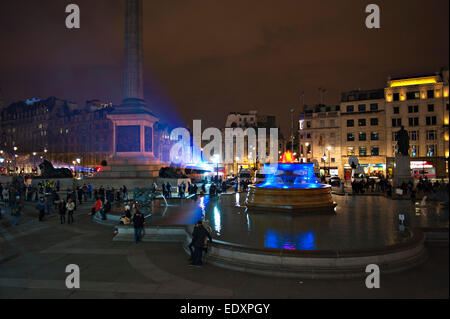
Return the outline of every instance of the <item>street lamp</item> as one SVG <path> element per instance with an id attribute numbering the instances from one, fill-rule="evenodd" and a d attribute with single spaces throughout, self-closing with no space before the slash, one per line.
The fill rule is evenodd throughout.
<path id="1" fill-rule="evenodd" d="M 217 164 L 217 184 L 219 181 L 219 169 L 220 155 L 216 154 L 213 157 L 214 162 Z"/>
<path id="2" fill-rule="evenodd" d="M 329 174 L 331 177 L 330 169 L 331 171 L 331 151 L 332 147 L 330 146 L 327 147 L 329 159 Z"/>
<path id="3" fill-rule="evenodd" d="M 306 142 L 305 144 L 306 148 L 306 160 L 309 164 L 310 159 L 309 158 L 310 151 L 309 150 L 310 143 Z"/>

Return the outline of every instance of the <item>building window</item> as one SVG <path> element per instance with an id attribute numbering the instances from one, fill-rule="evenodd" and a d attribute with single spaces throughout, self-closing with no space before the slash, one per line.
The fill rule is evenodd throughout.
<path id="1" fill-rule="evenodd" d="M 393 113 L 396 114 L 400 114 L 400 107 L 394 107 L 393 109 Z"/>
<path id="2" fill-rule="evenodd" d="M 354 105 L 348 105 L 347 108 L 347 112 L 352 113 L 350 112 L 354 112 Z"/>
<path id="3" fill-rule="evenodd" d="M 348 133 L 347 136 L 347 141 L 353 141 L 355 140 L 355 136 L 354 133 Z"/>
<path id="4" fill-rule="evenodd" d="M 426 139 L 430 141 L 433 141 L 437 139 L 436 136 L 437 138 L 437 131 L 433 130 L 430 130 L 426 131 Z"/>
<path id="5" fill-rule="evenodd" d="M 325 127 L 325 121 L 324 120 L 320 120 L 320 127 L 323 128 Z"/>
<path id="6" fill-rule="evenodd" d="M 399 101 L 400 99 L 400 94 L 398 93 L 394 93 L 393 96 L 393 101 Z"/>
<path id="7" fill-rule="evenodd" d="M 359 135 L 359 141 L 366 141 L 367 137 L 367 134 L 364 132 L 360 132 Z"/>
<path id="8" fill-rule="evenodd" d="M 428 90 L 427 93 L 427 98 L 430 99 L 434 99 L 435 95 L 434 90 Z"/>
<path id="9" fill-rule="evenodd" d="M 379 147 L 375 146 L 373 147 L 371 147 L 371 156 L 379 156 Z"/>
<path id="10" fill-rule="evenodd" d="M 367 147 L 363 146 L 361 147 L 359 147 L 359 156 L 367 156 Z"/>
<path id="11" fill-rule="evenodd" d="M 417 105 L 411 105 L 413 106 L 408 106 L 408 113 L 418 113 L 419 111 L 419 106 Z"/>
<path id="12" fill-rule="evenodd" d="M 378 109 L 378 103 L 374 103 L 370 105 L 370 110 L 373 111 L 377 111 Z"/>
<path id="13" fill-rule="evenodd" d="M 371 122 L 371 126 L 378 126 L 379 122 L 378 118 L 373 118 L 369 121 Z"/>
<path id="14" fill-rule="evenodd" d="M 402 122 L 401 118 L 393 118 L 392 121 L 392 127 L 400 127 L 402 126 Z"/>
<path id="15" fill-rule="evenodd" d="M 437 146 L 438 145 L 427 145 L 427 157 L 432 157 L 436 156 Z"/>
<path id="16" fill-rule="evenodd" d="M 409 118 L 409 126 L 412 127 L 419 126 L 419 118 L 415 117 L 417 118 Z"/>
<path id="17" fill-rule="evenodd" d="M 415 141 L 419 140 L 419 131 L 411 131 L 409 132 L 410 140 Z"/>
<path id="18" fill-rule="evenodd" d="M 354 120 L 347 120 L 347 127 L 354 127 Z"/>
<path id="19" fill-rule="evenodd" d="M 335 127 L 335 120 L 330 120 L 330 127 Z"/>
<path id="20" fill-rule="evenodd" d="M 359 119 L 358 121 L 358 125 L 361 127 L 365 127 L 366 125 L 366 119 Z"/>
<path id="21" fill-rule="evenodd" d="M 377 132 L 371 132 L 371 140 L 374 141 L 378 141 L 379 139 L 379 133 Z"/>
<path id="22" fill-rule="evenodd" d="M 428 104 L 428 112 L 434 112 L 434 104 Z"/>
<path id="23" fill-rule="evenodd" d="M 437 124 L 437 120 L 436 116 L 431 116 L 433 117 L 426 117 L 426 125 L 428 126 L 435 125 Z"/>
<path id="24" fill-rule="evenodd" d="M 414 92 L 407 92 L 407 100 L 411 100 L 420 99 L 420 92 L 416 91 Z"/>
<path id="25" fill-rule="evenodd" d="M 411 157 L 418 157 L 419 155 L 419 146 L 417 145 L 412 145 L 411 148 Z"/>
<path id="26" fill-rule="evenodd" d="M 392 141 L 398 141 L 398 132 L 393 132 L 392 135 Z"/>
<path id="27" fill-rule="evenodd" d="M 361 112 L 365 112 L 366 110 L 366 105 L 364 104 L 360 104 L 362 105 L 358 105 L 358 111 Z"/>

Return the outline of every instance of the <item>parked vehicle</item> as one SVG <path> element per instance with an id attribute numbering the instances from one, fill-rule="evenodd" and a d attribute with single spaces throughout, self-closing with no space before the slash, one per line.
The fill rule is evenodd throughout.
<path id="1" fill-rule="evenodd" d="M 338 176 L 334 176 L 330 178 L 329 183 L 331 186 L 338 187 L 341 185 L 341 180 Z"/>

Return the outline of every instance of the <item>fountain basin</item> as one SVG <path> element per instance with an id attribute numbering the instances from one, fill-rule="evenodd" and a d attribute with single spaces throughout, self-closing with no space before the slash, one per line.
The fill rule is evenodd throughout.
<path id="1" fill-rule="evenodd" d="M 307 187 L 303 188 L 276 188 L 268 187 L 250 186 L 247 197 L 246 205 L 249 209 L 253 210 L 290 211 L 288 212 L 303 213 L 316 212 L 333 213 L 337 204 L 333 201 L 331 193 L 331 186 L 321 185 L 314 188 Z"/>
<path id="2" fill-rule="evenodd" d="M 283 163 L 276 166 L 267 165 L 264 168 L 267 173 L 267 177 L 265 183 L 249 187 L 246 203 L 247 207 L 252 210 L 273 211 L 285 211 L 299 213 L 305 213 L 318 212 L 333 213 L 337 204 L 333 202 L 331 192 L 331 186 L 320 184 L 315 176 L 313 164 L 289 163 Z"/>

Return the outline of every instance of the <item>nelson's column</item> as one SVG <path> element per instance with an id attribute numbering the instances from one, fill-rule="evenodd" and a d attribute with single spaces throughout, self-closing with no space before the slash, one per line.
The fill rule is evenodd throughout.
<path id="1" fill-rule="evenodd" d="M 96 183 L 127 185 L 148 185 L 148 178 L 157 178 L 160 166 L 154 154 L 154 125 L 158 120 L 148 108 L 144 99 L 143 88 L 143 0 L 126 0 L 125 44 L 124 97 L 122 104 L 109 114 L 108 118 L 113 122 L 114 130 L 113 157 L 108 166 L 94 178 Z M 115 181 L 118 177 L 121 181 Z"/>

